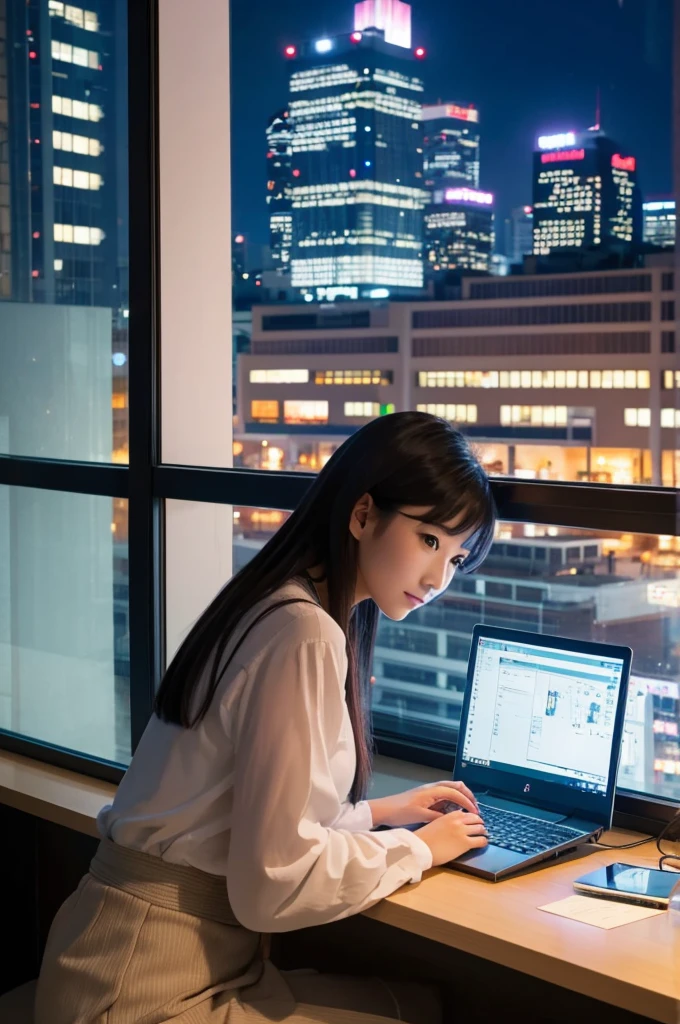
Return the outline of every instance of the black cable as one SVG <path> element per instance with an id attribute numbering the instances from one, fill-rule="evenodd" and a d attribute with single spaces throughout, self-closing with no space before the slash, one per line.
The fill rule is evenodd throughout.
<path id="1" fill-rule="evenodd" d="M 649 842 L 653 839 L 653 836 L 649 835 L 636 842 L 625 844 L 608 844 L 602 843 L 598 840 L 594 840 L 594 844 L 604 849 L 617 850 L 622 850 L 634 848 L 645 844 Z"/>
<path id="2" fill-rule="evenodd" d="M 680 811 L 678 811 L 664 827 L 656 838 L 656 845 L 660 855 L 659 864 L 659 869 L 664 870 L 665 861 L 672 860 L 677 861 L 680 867 L 680 853 L 676 854 L 670 854 L 664 853 L 661 844 L 668 832 L 674 832 L 676 826 L 680 826 Z M 650 835 L 634 842 L 626 844 L 604 844 L 595 839 L 593 843 L 603 849 L 616 850 L 624 850 L 634 848 L 645 844 L 651 841 L 654 837 Z M 680 835 L 676 838 L 669 841 L 675 841 L 680 840 Z"/>

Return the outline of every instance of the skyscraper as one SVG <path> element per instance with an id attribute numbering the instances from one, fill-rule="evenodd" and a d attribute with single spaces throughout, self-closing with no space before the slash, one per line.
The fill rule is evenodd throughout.
<path id="1" fill-rule="evenodd" d="M 444 178 L 432 192 L 432 200 L 425 212 L 425 229 L 427 270 L 435 273 L 451 271 L 470 271 L 489 272 L 494 243 L 494 217 L 493 206 L 494 198 L 492 194 L 464 186 L 445 187 L 450 183 Z"/>
<path id="2" fill-rule="evenodd" d="M 292 179 L 291 173 L 292 133 L 292 126 L 288 111 L 284 108 L 272 116 L 267 127 L 267 203 L 269 207 L 270 241 L 271 255 L 275 270 L 281 274 L 287 274 L 290 270 L 290 261 L 292 238 L 292 216 L 290 190 Z"/>
<path id="3" fill-rule="evenodd" d="M 353 298 L 388 292 L 415 293 L 423 287 L 422 212 L 424 206 L 421 107 L 423 83 L 417 72 L 417 61 L 425 55 L 423 49 L 410 50 L 410 6 L 398 0 L 367 0 L 356 5 L 354 31 L 342 37 L 319 39 L 300 48 L 288 46 L 285 53 L 295 64 L 291 75 L 289 111 L 293 125 L 291 202 L 293 219 L 292 286 L 310 290 L 319 297 L 343 294 Z"/>
<path id="4" fill-rule="evenodd" d="M 534 255 L 545 256 L 555 252 L 572 252 L 596 249 L 605 252 L 624 253 L 633 249 L 641 241 L 642 223 L 641 195 L 637 181 L 635 156 L 622 155 L 619 146 L 598 129 L 578 133 L 570 132 L 538 138 L 538 149 L 534 154 L 533 201 L 534 228 Z"/>
<path id="5" fill-rule="evenodd" d="M 645 243 L 664 248 L 674 247 L 676 238 L 676 202 L 673 198 L 665 200 L 654 200 L 643 203 L 644 229 L 644 239 Z"/>
<path id="6" fill-rule="evenodd" d="M 119 165 L 126 152 L 126 121 L 125 82 L 116 60 L 117 50 L 126 46 L 125 4 L 88 0 L 87 9 L 53 0 L 5 0 L 6 55 L 0 59 L 0 79 L 6 78 L 8 120 L 4 126 L 0 121 L 0 159 L 3 163 L 4 218 L 0 218 L 0 253 L 2 280 L 0 295 L 14 300 L 101 306 L 121 311 L 127 307 L 127 227 L 118 223 L 117 211 L 125 206 L 125 170 Z"/>
<path id="7" fill-rule="evenodd" d="M 524 255 L 530 255 L 533 251 L 533 208 L 529 205 L 512 208 L 510 216 L 505 223 L 505 250 L 510 264 L 522 264 Z"/>
<path id="8" fill-rule="evenodd" d="M 425 252 L 425 272 L 429 279 L 454 271 L 470 271 L 489 272 L 494 241 L 493 195 L 479 190 L 480 160 L 479 112 L 472 104 L 449 103 L 423 106 L 424 138 L 424 166 L 425 182 L 429 196 L 424 218 Z"/>
<path id="9" fill-rule="evenodd" d="M 422 113 L 424 128 L 424 160 L 425 182 L 428 187 L 434 187 L 441 178 L 478 188 L 480 177 L 480 151 L 479 112 L 472 104 L 449 103 L 434 105 L 424 105 Z"/>

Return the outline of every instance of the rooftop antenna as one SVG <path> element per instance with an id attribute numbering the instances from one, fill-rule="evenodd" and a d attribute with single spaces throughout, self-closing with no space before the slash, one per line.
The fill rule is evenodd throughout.
<path id="1" fill-rule="evenodd" d="M 596 100 L 595 123 L 588 131 L 601 131 L 601 91 L 598 85 L 596 92 Z"/>

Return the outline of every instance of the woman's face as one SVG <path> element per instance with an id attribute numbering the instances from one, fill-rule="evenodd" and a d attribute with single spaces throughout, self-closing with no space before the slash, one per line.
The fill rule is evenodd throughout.
<path id="1" fill-rule="evenodd" d="M 384 523 L 370 496 L 365 495 L 354 508 L 349 528 L 358 543 L 358 554 L 356 603 L 370 596 L 388 618 L 401 621 L 411 611 L 433 600 L 447 588 L 456 570 L 464 561 L 467 554 L 466 544 L 474 533 L 474 529 L 462 533 L 456 532 L 456 520 L 444 524 L 446 528 L 422 522 L 417 516 L 428 514 L 427 506 L 405 506 Z"/>

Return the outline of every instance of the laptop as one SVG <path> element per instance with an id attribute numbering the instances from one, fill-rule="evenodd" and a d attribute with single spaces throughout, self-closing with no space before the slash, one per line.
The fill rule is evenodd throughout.
<path id="1" fill-rule="evenodd" d="M 559 856 L 611 827 L 632 656 L 631 648 L 482 625 L 474 626 L 453 779 L 464 782 L 475 794 L 490 837 L 486 848 L 470 851 L 447 866 L 495 881 L 542 861 Z"/>

